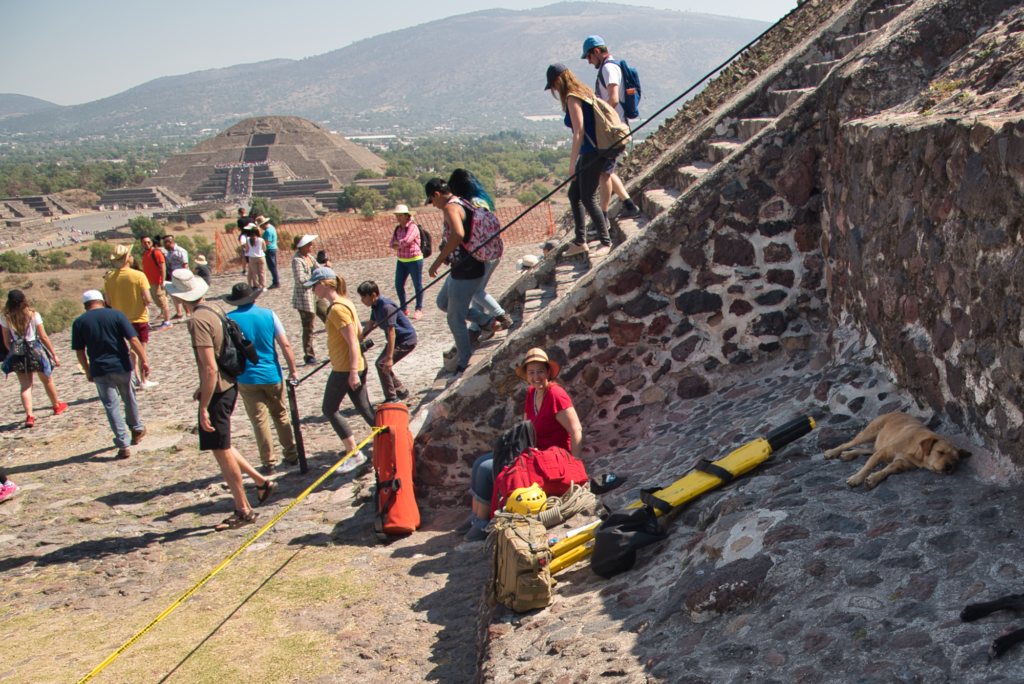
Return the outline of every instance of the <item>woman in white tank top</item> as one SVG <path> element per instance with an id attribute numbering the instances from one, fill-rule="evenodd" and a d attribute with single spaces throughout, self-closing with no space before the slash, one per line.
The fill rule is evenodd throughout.
<path id="1" fill-rule="evenodd" d="M 266 262 L 265 257 L 265 242 L 260 235 L 259 229 L 254 226 L 247 233 L 243 233 L 241 241 L 246 250 L 245 254 L 248 265 L 248 272 L 247 276 L 248 284 L 254 289 L 258 288 L 263 289 L 265 285 Z"/>

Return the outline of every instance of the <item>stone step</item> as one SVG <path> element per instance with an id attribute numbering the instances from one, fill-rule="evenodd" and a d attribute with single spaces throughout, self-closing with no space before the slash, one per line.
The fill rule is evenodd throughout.
<path id="1" fill-rule="evenodd" d="M 819 85 L 833 68 L 839 64 L 841 60 L 831 60 L 833 61 L 822 62 L 805 65 L 801 77 L 801 82 L 807 87 L 813 87 Z"/>
<path id="2" fill-rule="evenodd" d="M 714 165 L 706 161 L 698 161 L 690 165 L 679 167 L 677 171 L 676 180 L 676 186 L 680 191 L 684 191 L 690 186 L 702 178 Z"/>
<path id="3" fill-rule="evenodd" d="M 777 119 L 771 118 L 750 118 L 748 119 L 740 119 L 737 123 L 737 129 L 740 140 L 745 141 L 749 140 L 766 127 L 772 123 Z"/>
<path id="4" fill-rule="evenodd" d="M 614 245 L 621 244 L 645 227 L 649 220 L 645 215 L 641 214 L 640 216 L 628 219 L 624 219 L 612 218 L 611 231 Z"/>
<path id="5" fill-rule="evenodd" d="M 562 263 L 555 267 L 555 283 L 556 291 L 560 294 L 564 292 L 585 273 L 590 269 L 585 262 L 574 261 L 570 262 Z"/>
<path id="6" fill-rule="evenodd" d="M 548 286 L 543 288 L 538 288 L 529 290 L 525 293 L 522 320 L 524 324 L 528 320 L 548 306 L 557 296 L 557 291 L 555 286 Z"/>
<path id="7" fill-rule="evenodd" d="M 800 89 L 786 90 L 769 91 L 769 107 L 771 114 L 780 115 L 787 110 L 803 96 L 808 93 L 813 91 L 813 88 L 804 88 Z"/>
<path id="8" fill-rule="evenodd" d="M 643 212 L 653 219 L 669 208 L 682 193 L 678 190 L 674 188 L 660 188 L 645 191 L 642 196 L 641 208 Z"/>
<path id="9" fill-rule="evenodd" d="M 863 44 L 873 38 L 879 32 L 875 30 L 836 38 L 835 43 L 836 52 L 839 57 L 846 57 Z"/>
<path id="10" fill-rule="evenodd" d="M 742 146 L 738 143 L 728 142 L 720 142 L 708 143 L 706 158 L 708 162 L 715 164 L 725 160 L 737 149 Z"/>
<path id="11" fill-rule="evenodd" d="M 863 16 L 862 25 L 865 31 L 871 31 L 880 29 L 906 9 L 911 3 L 891 5 L 883 9 L 867 13 Z"/>

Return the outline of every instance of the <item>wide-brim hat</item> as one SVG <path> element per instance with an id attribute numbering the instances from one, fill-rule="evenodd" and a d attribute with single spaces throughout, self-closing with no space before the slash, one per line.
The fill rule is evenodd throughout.
<path id="1" fill-rule="evenodd" d="M 270 223 L 270 219 L 267 217 L 260 217 L 257 221 L 257 225 L 261 226 L 261 227 L 265 225 Z"/>
<path id="2" fill-rule="evenodd" d="M 296 248 L 300 248 L 311 243 L 317 239 L 319 235 L 312 235 L 306 234 L 301 237 L 296 245 Z"/>
<path id="3" fill-rule="evenodd" d="M 399 204 L 394 209 L 393 213 L 397 215 L 402 214 L 411 215 L 412 213 L 407 205 L 403 204 Z"/>
<path id="4" fill-rule="evenodd" d="M 208 262 L 205 256 L 200 254 L 195 257 L 194 262 L 200 265 L 207 265 Z"/>
<path id="5" fill-rule="evenodd" d="M 184 301 L 194 302 L 203 297 L 209 289 L 209 285 L 201 278 L 197 276 L 190 270 L 185 268 L 172 271 L 172 281 L 164 283 L 166 293 Z"/>
<path id="6" fill-rule="evenodd" d="M 526 369 L 528 364 L 532 362 L 542 362 L 548 365 L 549 371 L 549 379 L 555 379 L 558 375 L 560 371 L 560 364 L 550 360 L 544 350 L 539 348 L 533 348 L 528 351 L 525 359 L 516 371 L 517 376 L 524 380 L 528 380 Z"/>
<path id="7" fill-rule="evenodd" d="M 224 303 L 230 305 L 238 307 L 253 303 L 263 292 L 263 288 L 256 288 L 255 290 L 249 285 L 245 283 L 237 283 L 232 287 L 231 294 L 223 299 Z"/>
<path id="8" fill-rule="evenodd" d="M 128 245 L 121 244 L 116 246 L 113 253 L 109 257 L 111 261 L 125 261 L 129 255 L 130 256 L 132 248 Z"/>

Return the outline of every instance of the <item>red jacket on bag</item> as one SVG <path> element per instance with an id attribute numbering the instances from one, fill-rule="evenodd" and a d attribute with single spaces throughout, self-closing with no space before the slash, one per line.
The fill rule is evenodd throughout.
<path id="1" fill-rule="evenodd" d="M 558 447 L 550 447 L 542 450 L 531 448 L 519 455 L 496 476 L 494 490 L 491 500 L 491 514 L 503 507 L 511 493 L 517 489 L 528 487 L 535 483 L 539 485 L 548 496 L 560 496 L 569 490 L 571 484 L 584 485 L 589 481 L 583 462 L 575 458 L 565 449 Z"/>

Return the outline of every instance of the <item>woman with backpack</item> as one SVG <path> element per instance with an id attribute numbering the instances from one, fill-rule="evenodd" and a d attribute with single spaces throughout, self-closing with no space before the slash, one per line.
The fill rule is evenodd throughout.
<path id="1" fill-rule="evenodd" d="M 453 194 L 471 203 L 475 210 L 481 210 L 493 213 L 495 209 L 493 200 L 478 179 L 466 169 L 455 169 L 449 179 L 449 186 Z M 484 276 L 473 298 L 471 307 L 487 313 L 498 321 L 503 329 L 510 329 L 513 322 L 494 297 L 486 291 L 490 278 L 501 260 L 500 257 L 486 261 Z M 481 328 L 476 322 L 469 323 L 471 346 L 479 343 L 481 336 Z"/>
<path id="2" fill-rule="evenodd" d="M 581 456 L 582 428 L 571 399 L 563 387 L 555 382 L 560 370 L 560 364 L 550 360 L 543 349 L 535 348 L 528 351 L 523 363 L 516 369 L 517 376 L 528 383 L 523 419 L 532 423 L 536 437 L 536 449 L 543 450 L 553 446 L 567 450 L 575 460 Z M 455 532 L 466 534 L 466 541 L 478 541 L 486 538 L 486 528 L 491 516 L 491 507 L 496 475 L 493 459 L 493 453 L 489 452 L 477 458 L 472 467 L 471 480 L 472 514 Z"/>
<path id="3" fill-rule="evenodd" d="M 3 340 L 9 352 L 2 365 L 4 374 L 16 373 L 21 386 L 21 398 L 26 414 L 25 427 L 34 427 L 33 403 L 32 398 L 33 373 L 37 374 L 51 403 L 55 415 L 59 415 L 69 408 L 67 404 L 59 401 L 51 375 L 53 367 L 62 365 L 45 331 L 40 314 L 31 308 L 22 290 L 12 290 L 8 295 L 7 302 L 0 317 Z"/>
<path id="4" fill-rule="evenodd" d="M 405 287 L 407 279 L 411 275 L 415 294 L 416 307 L 412 319 L 419 320 L 423 314 L 422 275 L 424 255 L 422 249 L 422 231 L 413 220 L 412 213 L 406 205 L 400 204 L 395 207 L 394 213 L 398 221 L 390 245 L 397 252 L 397 261 L 395 275 L 395 287 L 399 297 L 400 310 L 408 316 Z"/>
<path id="5" fill-rule="evenodd" d="M 594 103 L 595 96 L 592 90 L 578 80 L 564 64 L 558 63 L 548 66 L 546 90 L 551 90 L 553 97 L 559 99 L 565 115 L 564 125 L 572 129 L 572 145 L 570 159 L 570 168 L 575 174 L 568 190 L 575 230 L 575 239 L 564 255 L 569 256 L 588 253 L 586 238 L 586 215 L 589 215 L 597 232 L 601 245 L 592 253 L 596 256 L 606 255 L 610 250 L 611 243 L 607 223 L 600 205 L 599 194 L 600 179 L 604 166 L 597 148 Z"/>

